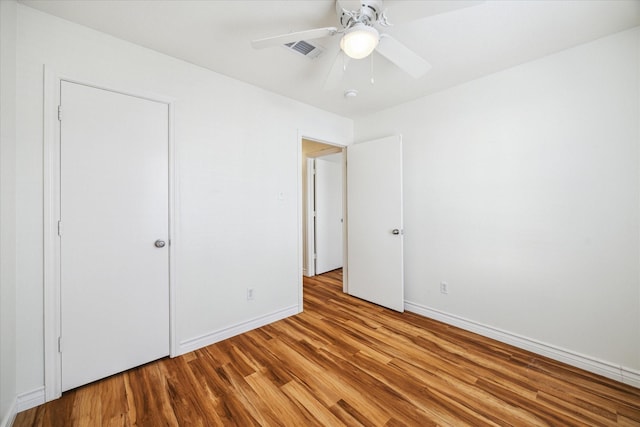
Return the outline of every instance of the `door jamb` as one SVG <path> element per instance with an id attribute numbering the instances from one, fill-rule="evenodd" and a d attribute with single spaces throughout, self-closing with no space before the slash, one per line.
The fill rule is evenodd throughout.
<path id="1" fill-rule="evenodd" d="M 307 157 L 307 230 L 307 275 L 310 277 L 317 274 L 317 258 L 316 237 L 316 218 L 312 213 L 316 208 L 315 200 L 316 186 L 316 160 L 330 155 L 341 154 L 341 173 L 343 185 L 341 191 L 343 198 L 347 187 L 344 183 L 346 177 L 344 168 L 346 152 L 346 148 L 335 146 L 332 148 L 313 153 Z M 343 203 L 342 216 L 345 212 L 344 205 L 344 199 Z M 344 275 L 344 263 L 345 259 L 343 255 L 343 277 Z M 343 217 L 342 224 L 346 223 Z M 343 248 L 344 246 L 344 236 L 343 237 Z"/>
<path id="2" fill-rule="evenodd" d="M 62 392 L 61 375 L 61 356 L 58 349 L 61 330 L 60 277 L 60 242 L 57 226 L 60 215 L 60 130 L 58 118 L 58 107 L 60 103 L 60 88 L 63 81 L 82 85 L 166 104 L 168 108 L 168 179 L 169 281 L 169 354 L 171 358 L 178 355 L 175 300 L 176 290 L 176 247 L 178 242 L 176 228 L 178 211 L 176 207 L 177 193 L 176 153 L 174 141 L 174 99 L 156 94 L 142 93 L 137 90 L 128 90 L 116 89 L 109 85 L 97 84 L 83 79 L 57 73 L 49 67 L 44 66 L 43 137 L 43 204 L 44 318 L 44 382 L 45 402 L 61 397 Z"/>

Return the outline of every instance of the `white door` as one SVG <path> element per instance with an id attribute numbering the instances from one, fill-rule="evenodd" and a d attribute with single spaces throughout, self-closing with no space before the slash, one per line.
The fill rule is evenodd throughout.
<path id="1" fill-rule="evenodd" d="M 168 105 L 127 95 L 68 82 L 61 82 L 62 115 L 60 132 L 61 286 L 61 327 L 62 391 L 67 390 L 168 355 L 169 349 L 169 247 L 160 242 L 168 242 Z"/>
<path id="2" fill-rule="evenodd" d="M 347 148 L 348 273 L 348 290 L 349 294 L 397 311 L 404 311 L 403 254 L 402 173 L 402 145 L 400 135 L 352 145 Z"/>
<path id="3" fill-rule="evenodd" d="M 315 234 L 316 265 L 315 274 L 321 274 L 342 267 L 343 259 L 343 205 L 342 154 L 340 153 L 315 159 Z"/>

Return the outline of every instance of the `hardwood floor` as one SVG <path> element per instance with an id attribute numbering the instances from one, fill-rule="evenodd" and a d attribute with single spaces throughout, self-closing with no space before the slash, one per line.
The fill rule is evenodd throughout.
<path id="1" fill-rule="evenodd" d="M 396 313 L 345 295 L 341 291 L 341 274 L 340 269 L 315 278 L 305 278 L 304 313 L 173 359 L 163 359 L 66 393 L 59 399 L 19 414 L 13 426 L 207 426 L 211 425 L 264 426 L 358 426 L 503 425 L 526 426 L 552 425 L 565 426 L 640 425 L 640 390 L 411 313 Z"/>

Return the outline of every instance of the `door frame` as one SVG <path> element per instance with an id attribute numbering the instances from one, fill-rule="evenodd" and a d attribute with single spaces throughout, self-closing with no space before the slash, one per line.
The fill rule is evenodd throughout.
<path id="1" fill-rule="evenodd" d="M 307 208 L 305 222 L 307 233 L 307 240 L 306 244 L 307 248 L 307 277 L 311 277 L 316 275 L 316 263 L 317 259 L 314 257 L 315 251 L 315 218 L 313 214 L 315 206 L 315 160 L 328 155 L 337 154 L 342 154 L 342 163 L 344 166 L 345 151 L 345 147 L 334 146 L 337 150 L 328 154 L 323 152 L 315 153 L 311 156 L 307 156 L 306 160 L 307 172 L 306 200 L 304 202 Z M 344 196 L 345 187 L 344 183 L 345 179 L 343 167 L 342 173 L 343 189 L 342 187 L 343 200 Z M 343 207 L 343 215 L 345 210 Z"/>
<path id="2" fill-rule="evenodd" d="M 170 358 L 178 355 L 175 300 L 176 288 L 176 226 L 178 222 L 176 216 L 177 185 L 176 162 L 174 139 L 174 98 L 116 87 L 111 84 L 95 83 L 83 78 L 58 73 L 45 65 L 44 70 L 44 88 L 43 117 L 44 123 L 43 146 L 43 208 L 44 314 L 44 382 L 45 402 L 61 397 L 62 391 L 62 359 L 59 350 L 59 338 L 61 334 L 61 311 L 60 242 L 57 226 L 60 215 L 60 123 L 58 119 L 58 107 L 60 103 L 61 84 L 63 81 L 166 104 L 168 108 L 168 184 L 169 274 L 169 342 Z"/>
<path id="3" fill-rule="evenodd" d="M 324 144 L 340 148 L 343 154 L 343 161 L 342 165 L 343 171 L 343 291 L 347 293 L 348 285 L 347 242 L 346 235 L 347 230 L 346 205 L 346 148 L 349 144 L 343 144 L 334 142 L 330 142 L 313 136 L 309 136 L 312 132 L 304 132 L 298 128 L 297 137 L 297 180 L 298 202 L 298 302 L 299 312 L 303 312 L 303 281 L 304 271 L 303 266 L 304 250 L 303 227 L 308 221 L 308 216 L 305 218 L 303 214 L 304 210 L 303 205 L 309 206 L 309 198 L 303 198 L 303 192 L 302 165 L 304 160 L 302 150 L 303 139 Z M 306 240 L 309 242 L 308 235 Z"/>

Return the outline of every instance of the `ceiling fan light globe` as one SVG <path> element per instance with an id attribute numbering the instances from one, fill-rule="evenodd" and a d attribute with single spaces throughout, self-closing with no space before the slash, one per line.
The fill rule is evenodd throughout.
<path id="1" fill-rule="evenodd" d="M 361 59 L 366 57 L 371 54 L 378 44 L 379 40 L 379 33 L 375 28 L 362 24 L 356 24 L 344 34 L 340 42 L 340 47 L 345 53 L 345 54 L 354 59 Z"/>

